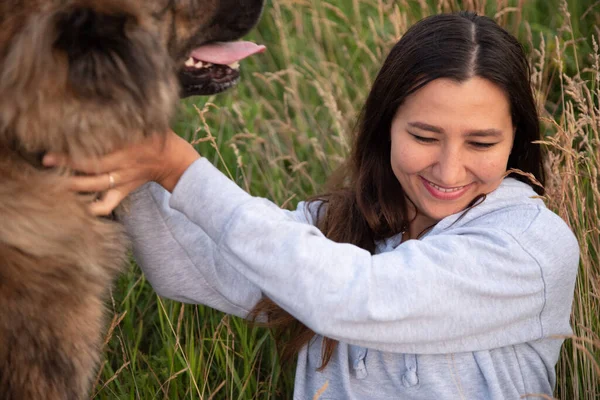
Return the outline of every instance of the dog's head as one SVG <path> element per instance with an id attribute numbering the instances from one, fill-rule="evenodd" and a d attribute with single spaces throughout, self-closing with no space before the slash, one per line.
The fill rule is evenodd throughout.
<path id="1" fill-rule="evenodd" d="M 262 12 L 263 0 L 3 0 L 0 8 L 0 145 L 11 145 L 27 152 L 58 151 L 84 157 L 105 154 L 147 133 L 167 131 L 174 106 L 179 96 L 214 94 L 231 86 L 238 80 L 237 61 L 263 49 L 249 42 L 228 42 L 238 39 L 252 28 Z"/>

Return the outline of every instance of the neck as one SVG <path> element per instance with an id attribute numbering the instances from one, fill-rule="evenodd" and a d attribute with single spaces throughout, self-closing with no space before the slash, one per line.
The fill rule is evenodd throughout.
<path id="1" fill-rule="evenodd" d="M 409 213 L 410 217 L 409 219 L 410 223 L 409 228 L 405 234 L 406 236 L 402 235 L 407 239 L 418 239 L 420 235 L 424 233 L 427 229 L 432 227 L 434 225 L 439 221 L 434 220 L 420 213 L 418 213 L 413 209 Z"/>

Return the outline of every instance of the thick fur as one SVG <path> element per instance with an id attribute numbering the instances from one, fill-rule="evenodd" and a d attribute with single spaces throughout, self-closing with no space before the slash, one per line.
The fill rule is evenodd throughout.
<path id="1" fill-rule="evenodd" d="M 70 171 L 41 168 L 40 158 L 47 151 L 66 153 L 75 159 L 101 156 L 132 143 L 153 132 L 166 132 L 180 92 L 177 74 L 191 50 L 206 42 L 234 40 L 244 34 L 256 23 L 262 9 L 262 0 L 1 0 L 0 8 L 0 169 L 0 400 L 54 400 L 86 398 L 99 360 L 105 324 L 104 305 L 111 284 L 125 262 L 127 240 L 121 225 L 109 219 L 92 217 L 81 197 L 66 190 L 63 182 Z"/>

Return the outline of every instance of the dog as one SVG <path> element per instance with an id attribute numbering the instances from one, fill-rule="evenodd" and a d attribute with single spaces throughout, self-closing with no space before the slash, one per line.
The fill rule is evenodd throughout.
<path id="1" fill-rule="evenodd" d="M 0 400 L 48 400 L 81 399 L 88 397 L 101 352 L 106 300 L 112 283 L 126 261 L 127 239 L 123 227 L 117 221 L 92 216 L 81 196 L 66 190 L 64 181 L 70 170 L 42 168 L 41 159 L 46 152 L 65 153 L 73 160 L 99 157 L 140 140 L 151 133 L 168 131 L 170 119 L 180 96 L 207 95 L 222 91 L 235 84 L 239 77 L 236 61 L 261 50 L 255 44 L 235 41 L 255 26 L 262 12 L 264 0 L 1 0 L 0 6 Z"/>

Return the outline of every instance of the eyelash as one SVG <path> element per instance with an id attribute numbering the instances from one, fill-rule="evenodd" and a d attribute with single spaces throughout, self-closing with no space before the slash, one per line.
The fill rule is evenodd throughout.
<path id="1" fill-rule="evenodd" d="M 411 133 L 411 137 L 412 136 L 418 141 L 424 143 L 430 144 L 438 141 L 438 139 L 419 136 Z M 497 143 L 486 143 L 474 142 L 470 142 L 468 143 L 475 147 L 481 149 L 486 149 L 490 148 L 496 144 Z"/>

